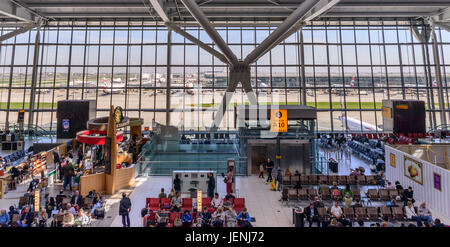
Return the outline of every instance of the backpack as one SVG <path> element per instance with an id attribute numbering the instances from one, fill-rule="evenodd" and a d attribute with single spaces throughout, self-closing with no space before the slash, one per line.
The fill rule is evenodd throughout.
<path id="1" fill-rule="evenodd" d="M 141 211 L 141 217 L 144 217 L 146 214 L 147 216 L 148 210 L 147 208 L 143 208 Z"/>
<path id="2" fill-rule="evenodd" d="M 335 196 L 340 196 L 341 194 L 342 193 L 338 190 L 336 189 L 332 191 L 332 195 Z"/>

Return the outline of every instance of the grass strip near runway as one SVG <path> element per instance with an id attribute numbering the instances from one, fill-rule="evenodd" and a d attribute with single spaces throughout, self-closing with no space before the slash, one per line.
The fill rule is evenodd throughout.
<path id="1" fill-rule="evenodd" d="M 374 109 L 374 105 L 373 102 L 346 102 L 345 107 L 345 109 Z M 314 102 L 307 102 L 307 105 L 310 106 L 314 107 L 318 109 L 330 109 L 330 103 L 328 102 L 317 102 L 317 104 Z M 300 103 L 298 102 L 272 102 L 274 103 L 266 102 L 259 102 L 260 105 L 300 105 Z M 203 103 L 201 104 L 190 104 L 191 107 L 196 107 L 200 106 L 204 108 L 208 108 L 213 107 L 213 103 Z M 332 108 L 335 109 L 342 109 L 341 104 L 340 102 L 332 102 Z M 382 103 L 383 102 L 376 102 L 375 105 L 375 109 L 381 109 Z M 231 103 L 230 106 L 234 107 L 238 105 L 244 105 L 240 103 Z M 219 107 L 221 103 L 216 103 L 215 102 L 214 107 Z M 249 105 L 248 101 L 247 103 L 246 101 L 245 105 Z"/>
<path id="2" fill-rule="evenodd" d="M 22 102 L 11 102 L 10 105 L 10 109 L 29 109 L 30 104 L 27 102 L 26 101 L 24 105 Z M 36 108 L 43 109 L 51 109 L 52 107 L 52 103 L 50 102 L 40 102 L 39 104 L 35 104 L 35 110 Z M 7 102 L 0 102 L 0 109 L 7 109 Z M 57 109 L 57 103 L 53 103 L 53 108 Z"/>
<path id="3" fill-rule="evenodd" d="M 382 107 L 382 102 L 375 102 L 375 108 L 373 102 L 346 102 L 344 108 L 342 108 L 340 102 L 332 102 L 332 108 L 330 108 L 330 102 L 317 102 L 307 102 L 307 106 L 311 106 L 317 109 L 381 109 Z M 300 105 L 300 102 L 272 102 L 274 103 L 266 102 L 259 102 L 260 105 Z M 191 107 L 197 107 L 210 108 L 214 105 L 211 103 L 203 103 L 201 104 L 190 104 Z M 244 105 L 241 103 L 231 103 L 229 106 L 234 107 L 238 105 Z M 435 109 L 439 109 L 439 104 L 435 102 Z M 214 106 L 216 108 L 220 106 L 220 103 L 215 103 Z M 428 105 L 426 103 L 424 108 L 429 109 Z M 449 107 L 449 103 L 445 103 L 447 109 Z M 245 105 L 249 105 L 249 102 L 246 102 Z"/>

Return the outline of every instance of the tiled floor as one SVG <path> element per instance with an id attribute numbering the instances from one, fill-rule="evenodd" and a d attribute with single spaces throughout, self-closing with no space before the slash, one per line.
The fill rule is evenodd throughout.
<path id="1" fill-rule="evenodd" d="M 250 215 L 256 219 L 255 226 L 292 226 L 292 209 L 287 207 L 281 207 L 280 199 L 280 192 L 270 191 L 268 185 L 261 179 L 256 176 L 249 176 L 247 177 L 237 177 L 236 181 L 237 195 L 246 199 L 246 207 L 248 208 Z M 140 211 L 145 205 L 145 197 L 157 197 L 162 186 L 168 191 L 171 187 L 171 176 L 152 176 L 138 179 L 141 184 L 137 186 L 130 196 L 133 205 L 130 217 L 132 226 L 142 226 L 142 219 L 140 215 Z M 218 182 L 218 193 L 223 197 L 226 193 L 226 188 L 224 183 Z M 121 216 L 116 216 L 112 223 L 111 226 L 121 226 Z"/>
<path id="2" fill-rule="evenodd" d="M 280 198 L 282 193 L 269 190 L 269 185 L 265 185 L 265 180 L 260 179 L 256 176 L 236 177 L 237 196 L 245 198 L 247 207 L 251 216 L 255 218 L 254 226 L 292 227 L 292 211 L 293 203 L 289 206 L 281 205 Z M 142 219 L 140 215 L 140 211 L 145 205 L 145 199 L 148 197 L 156 197 L 159 193 L 162 186 L 168 191 L 171 187 L 171 176 L 151 176 L 137 178 L 135 187 L 122 190 L 111 196 L 106 196 L 106 218 L 93 222 L 93 226 L 111 226 L 118 227 L 122 225 L 121 218 L 118 214 L 118 207 L 122 192 L 129 194 L 132 202 L 132 209 L 130 215 L 132 227 L 137 227 L 142 225 Z M 5 195 L 5 199 L 0 200 L 0 208 L 8 209 L 10 205 L 17 204 L 20 196 L 24 194 L 28 186 L 28 182 L 18 186 L 18 190 L 12 191 Z M 350 167 L 355 168 L 361 166 L 366 167 L 366 174 L 370 173 L 368 166 L 364 161 L 355 156 L 351 156 L 351 159 L 346 159 L 340 160 L 339 175 L 348 175 Z M 218 192 L 221 196 L 225 195 L 226 188 L 224 183 L 218 180 Z M 48 189 L 51 195 L 55 195 L 59 190 L 62 184 L 56 184 Z M 450 220 L 440 215 L 439 212 L 434 212 L 431 208 L 434 217 L 439 217 L 445 224 L 450 224 Z M 364 186 L 360 188 L 362 193 L 367 191 L 368 187 Z M 381 206 L 383 202 L 374 202 L 374 206 Z M 303 200 L 299 205 L 306 206 L 308 202 Z M 328 205 L 332 202 L 324 202 Z M 335 156 L 334 152 L 329 154 Z"/>

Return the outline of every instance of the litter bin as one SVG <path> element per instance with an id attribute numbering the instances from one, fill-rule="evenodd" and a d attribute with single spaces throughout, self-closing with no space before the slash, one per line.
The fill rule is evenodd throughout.
<path id="1" fill-rule="evenodd" d="M 331 158 L 328 162 L 329 169 L 334 173 L 338 173 L 338 162 L 337 162 L 333 160 Z"/>
<path id="2" fill-rule="evenodd" d="M 295 227 L 304 227 L 304 213 L 303 208 L 299 207 L 300 208 L 294 208 L 293 211 L 293 222 Z"/>

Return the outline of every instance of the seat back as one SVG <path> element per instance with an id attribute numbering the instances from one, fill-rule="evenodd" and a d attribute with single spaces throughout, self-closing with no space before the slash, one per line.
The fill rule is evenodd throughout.
<path id="1" fill-rule="evenodd" d="M 290 185 L 291 183 L 291 177 L 289 176 L 284 176 L 282 182 L 284 185 Z"/>
<path id="2" fill-rule="evenodd" d="M 306 185 L 309 184 L 309 177 L 307 176 L 300 176 L 300 182 L 302 185 Z"/>
<path id="3" fill-rule="evenodd" d="M 298 189 L 298 195 L 299 199 L 304 200 L 308 199 L 308 193 L 307 189 Z"/>
<path id="4" fill-rule="evenodd" d="M 350 176 L 348 176 L 348 184 L 352 185 L 356 185 L 356 176 L 352 175 Z"/>
<path id="5" fill-rule="evenodd" d="M 350 219 L 354 219 L 355 217 L 355 213 L 353 208 L 343 208 L 343 211 L 345 218 Z"/>
<path id="6" fill-rule="evenodd" d="M 211 203 L 211 198 L 207 197 L 208 198 L 202 198 L 202 207 L 206 206 L 209 207 L 210 207 Z"/>
<path id="7" fill-rule="evenodd" d="M 159 209 L 160 199 L 161 198 L 147 198 L 148 201 L 147 206 L 147 207 L 153 210 L 155 210 Z"/>
<path id="8" fill-rule="evenodd" d="M 235 210 L 239 212 L 243 210 L 245 207 L 245 198 L 235 198 L 234 202 L 235 208 Z"/>
<path id="9" fill-rule="evenodd" d="M 391 207 L 383 206 L 380 211 L 381 211 L 381 214 L 383 218 L 386 217 L 392 218 L 392 216 Z"/>
<path id="10" fill-rule="evenodd" d="M 360 189 L 353 189 L 353 198 L 356 200 L 360 200 L 361 198 L 361 194 Z"/>
<path id="11" fill-rule="evenodd" d="M 308 194 L 310 199 L 314 199 L 315 196 L 318 196 L 318 191 L 315 189 L 308 189 Z"/>
<path id="12" fill-rule="evenodd" d="M 318 183 L 318 176 L 316 175 L 309 175 L 309 180 L 310 184 L 315 185 L 319 184 Z"/>
<path id="13" fill-rule="evenodd" d="M 362 207 L 356 207 L 355 210 L 356 217 L 357 219 L 361 219 L 363 220 L 367 219 L 367 215 L 366 208 Z"/>
<path id="14" fill-rule="evenodd" d="M 328 178 L 328 184 L 332 184 L 334 182 L 338 182 L 338 176 L 336 175 L 329 175 Z"/>
<path id="15" fill-rule="evenodd" d="M 184 208 L 188 208 L 186 209 L 192 208 L 192 198 L 182 198 L 182 207 Z"/>
<path id="16" fill-rule="evenodd" d="M 347 180 L 348 176 L 338 176 L 338 181 L 337 181 L 339 185 L 344 185 L 348 183 Z"/>
<path id="17" fill-rule="evenodd" d="M 389 191 L 389 196 L 391 200 L 394 199 L 399 195 L 397 190 L 389 190 L 388 193 Z"/>
<path id="18" fill-rule="evenodd" d="M 384 189 L 380 189 L 378 192 L 381 200 L 390 200 L 389 195 L 389 194 L 388 190 Z"/>
<path id="19" fill-rule="evenodd" d="M 402 207 L 392 207 L 392 210 L 393 218 L 396 219 L 400 220 L 405 218 L 405 216 L 404 211 Z"/>
<path id="20" fill-rule="evenodd" d="M 324 175 L 319 175 L 319 183 L 322 184 L 326 184 L 330 183 L 328 181 L 328 176 Z"/>
<path id="21" fill-rule="evenodd" d="M 374 175 L 368 175 L 367 177 L 366 175 L 366 180 L 368 185 L 376 185 L 377 181 L 376 180 L 376 176 Z"/>
<path id="22" fill-rule="evenodd" d="M 378 200 L 378 194 L 376 189 L 368 189 L 368 193 L 367 191 L 368 197 L 372 200 Z"/>
<path id="23" fill-rule="evenodd" d="M 378 220 L 379 216 L 378 212 L 378 208 L 376 207 L 367 207 L 367 214 L 369 219 L 372 220 Z"/>
<path id="24" fill-rule="evenodd" d="M 300 181 L 300 180 L 299 176 L 294 175 L 294 176 L 291 177 L 291 184 L 296 185 L 294 184 L 298 184 L 296 183 Z"/>
<path id="25" fill-rule="evenodd" d="M 289 189 L 288 192 L 289 199 L 296 199 L 298 198 L 298 194 L 297 189 Z"/>
<path id="26" fill-rule="evenodd" d="M 366 178 L 367 177 L 363 175 L 359 175 L 355 178 L 357 179 L 357 183 L 360 185 L 366 185 L 367 183 Z"/>

